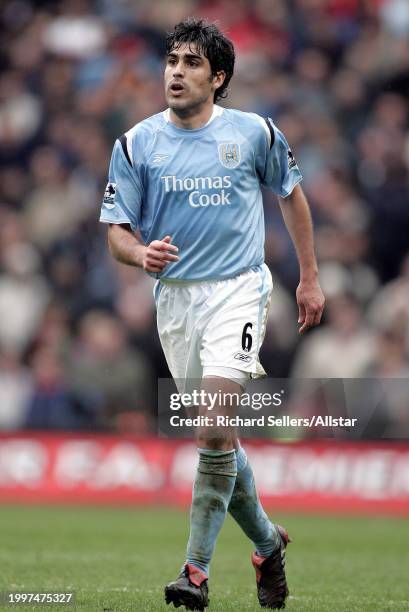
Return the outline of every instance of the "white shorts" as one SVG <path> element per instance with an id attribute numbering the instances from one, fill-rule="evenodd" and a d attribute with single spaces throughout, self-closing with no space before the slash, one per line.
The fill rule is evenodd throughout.
<path id="1" fill-rule="evenodd" d="M 155 288 L 157 311 L 157 323 L 160 340 L 171 373 L 174 379 L 202 379 L 203 375 L 223 375 L 223 367 L 234 371 L 228 378 L 259 378 L 267 375 L 258 360 L 258 355 L 264 336 L 272 289 L 272 281 L 269 269 L 264 264 L 255 270 L 250 270 L 234 278 L 219 281 L 201 282 L 158 282 Z M 232 375 L 238 371 L 239 376 Z"/>

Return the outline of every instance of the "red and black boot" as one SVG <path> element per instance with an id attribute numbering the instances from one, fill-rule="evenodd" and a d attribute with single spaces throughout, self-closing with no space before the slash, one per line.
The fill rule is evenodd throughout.
<path id="1" fill-rule="evenodd" d="M 165 599 L 167 604 L 173 603 L 176 608 L 183 605 L 189 610 L 198 610 L 203 611 L 208 605 L 208 578 L 206 574 L 191 564 L 186 563 L 182 571 L 177 580 L 169 583 L 165 588 Z"/>
<path id="2" fill-rule="evenodd" d="M 289 594 L 286 580 L 285 569 L 285 552 L 287 545 L 291 541 L 286 530 L 282 526 L 275 525 L 280 537 L 280 546 L 268 557 L 257 556 L 257 552 L 252 554 L 252 563 L 256 572 L 256 576 L 258 599 L 261 607 L 273 609 L 281 609 L 285 608 L 285 601 Z"/>

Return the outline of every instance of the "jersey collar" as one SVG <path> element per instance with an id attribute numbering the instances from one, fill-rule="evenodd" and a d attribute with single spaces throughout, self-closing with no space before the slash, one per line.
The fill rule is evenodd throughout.
<path id="1" fill-rule="evenodd" d="M 212 114 L 210 118 L 206 124 L 196 129 L 202 129 L 206 127 L 217 117 L 222 115 L 224 109 L 218 105 L 214 104 Z M 163 113 L 163 114 L 165 121 L 178 129 L 184 129 L 182 128 L 178 128 L 174 125 L 170 119 L 170 108 L 167 108 Z M 186 131 L 195 131 L 193 130 L 183 130 Z"/>

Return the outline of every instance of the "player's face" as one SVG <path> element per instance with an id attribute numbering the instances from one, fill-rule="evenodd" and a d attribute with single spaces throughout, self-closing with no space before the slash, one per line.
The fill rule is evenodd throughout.
<path id="1" fill-rule="evenodd" d="M 177 113 L 190 112 L 200 108 L 206 103 L 212 103 L 215 90 L 223 83 L 225 73 L 221 72 L 216 76 L 212 76 L 209 60 L 198 52 L 194 44 L 182 44 L 179 48 L 171 51 L 166 60 L 166 66 L 164 76 L 166 100 L 170 108 Z"/>

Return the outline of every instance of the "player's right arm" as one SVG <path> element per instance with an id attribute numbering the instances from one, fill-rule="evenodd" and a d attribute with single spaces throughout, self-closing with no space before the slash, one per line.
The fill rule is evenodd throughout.
<path id="1" fill-rule="evenodd" d="M 147 272 L 160 274 L 168 263 L 178 261 L 177 247 L 171 244 L 171 236 L 166 236 L 161 240 L 155 240 L 147 245 L 139 241 L 135 234 L 136 230 L 140 223 L 141 209 L 143 198 L 143 188 L 139 173 L 138 164 L 134 163 L 129 149 L 126 134 L 116 141 L 114 146 L 109 169 L 109 178 L 102 203 L 100 221 L 109 224 L 108 233 L 108 241 L 109 249 L 114 258 L 127 265 L 142 267 Z"/>
<path id="2" fill-rule="evenodd" d="M 108 231 L 108 244 L 110 252 L 114 258 L 120 262 L 128 265 L 142 267 L 146 272 L 159 273 L 164 269 L 168 262 L 178 261 L 179 257 L 175 254 L 179 251 L 176 246 L 171 244 L 171 236 L 166 236 L 161 240 L 152 241 L 148 246 L 139 241 L 133 233 L 130 225 L 122 224 L 110 224 Z"/>

